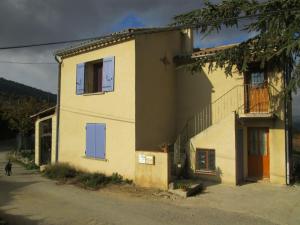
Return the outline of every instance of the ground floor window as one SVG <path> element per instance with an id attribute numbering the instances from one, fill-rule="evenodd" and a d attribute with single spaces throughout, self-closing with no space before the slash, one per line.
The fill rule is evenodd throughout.
<path id="1" fill-rule="evenodd" d="M 209 149 L 197 149 L 196 152 L 196 168 L 195 166 L 196 172 L 202 172 L 200 171 L 207 172 L 214 172 L 215 170 L 215 150 Z"/>
<path id="2" fill-rule="evenodd" d="M 97 123 L 88 123 L 86 126 L 86 146 L 85 155 L 88 157 L 92 158 L 105 159 L 106 149 L 106 126 L 105 124 Z"/>

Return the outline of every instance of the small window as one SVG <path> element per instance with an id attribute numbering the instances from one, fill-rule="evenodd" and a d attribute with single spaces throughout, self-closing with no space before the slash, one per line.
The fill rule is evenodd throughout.
<path id="1" fill-rule="evenodd" d="M 263 85 L 265 81 L 265 77 L 263 72 L 254 72 L 252 73 L 251 74 L 251 85 L 254 86 L 259 86 Z"/>
<path id="2" fill-rule="evenodd" d="M 200 171 L 207 172 L 214 172 L 215 170 L 215 150 L 209 149 L 197 149 L 196 152 L 196 172 L 202 172 Z"/>

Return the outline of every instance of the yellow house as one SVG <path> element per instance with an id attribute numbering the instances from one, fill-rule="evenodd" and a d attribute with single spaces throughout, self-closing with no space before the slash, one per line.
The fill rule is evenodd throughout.
<path id="1" fill-rule="evenodd" d="M 56 122 L 52 129 L 55 140 L 51 162 L 66 162 L 84 170 L 109 174 L 116 172 L 140 185 L 167 189 L 170 181 L 184 171 L 193 176 L 234 184 L 249 180 L 266 180 L 273 183 L 286 184 L 288 173 L 288 155 L 286 150 L 284 112 L 284 108 L 277 95 L 284 85 L 282 73 L 271 73 L 254 68 L 247 74 L 242 75 L 236 73 L 231 77 L 226 77 L 223 71 L 219 70 L 208 73 L 208 67 L 195 74 L 184 68 L 178 66 L 192 58 L 202 57 L 213 53 L 223 47 L 194 51 L 193 46 L 193 32 L 176 28 L 147 28 L 143 29 L 131 29 L 89 41 L 57 52 L 56 59 L 59 63 L 59 75 L 58 102 L 56 112 L 52 120 Z M 39 143 L 37 139 L 36 144 L 36 164 L 41 165 Z M 39 119 L 36 126 L 36 138 L 40 138 Z"/>

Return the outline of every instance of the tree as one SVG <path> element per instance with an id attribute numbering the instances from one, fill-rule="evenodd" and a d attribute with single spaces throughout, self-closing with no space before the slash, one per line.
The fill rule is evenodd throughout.
<path id="1" fill-rule="evenodd" d="M 208 63 L 210 70 L 220 68 L 225 70 L 226 75 L 231 75 L 235 67 L 241 73 L 246 72 L 250 64 L 256 62 L 260 63 L 261 68 L 268 66 L 269 69 L 284 71 L 288 68 L 293 68 L 292 79 L 289 80 L 286 90 L 286 94 L 292 89 L 296 92 L 297 87 L 300 87 L 300 66 L 299 62 L 300 46 L 300 0 L 270 0 L 262 2 L 247 0 L 224 0 L 219 4 L 212 4 L 206 0 L 204 8 L 195 10 L 185 14 L 174 17 L 174 26 L 192 27 L 198 29 L 201 33 L 208 34 L 213 31 L 221 32 L 223 28 L 237 27 L 238 29 L 256 33 L 255 37 L 250 38 L 231 48 L 225 49 L 211 55 L 197 59 L 189 65 L 191 70 L 201 70 L 202 66 Z"/>
<path id="2" fill-rule="evenodd" d="M 10 96 L 6 96 L 1 102 L 0 107 L 0 115 L 2 119 L 7 121 L 10 129 L 16 131 L 20 134 L 21 140 L 21 145 L 26 144 L 24 143 L 25 137 L 31 133 L 34 129 L 34 121 L 30 116 L 42 110 L 51 106 L 52 105 L 44 101 L 40 101 L 33 97 Z"/>

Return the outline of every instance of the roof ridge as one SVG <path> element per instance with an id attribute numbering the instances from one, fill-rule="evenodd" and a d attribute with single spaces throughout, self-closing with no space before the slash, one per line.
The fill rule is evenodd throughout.
<path id="1" fill-rule="evenodd" d="M 159 32 L 175 30 L 182 29 L 178 27 L 163 26 L 165 27 L 156 27 L 134 28 L 130 28 L 117 32 L 111 33 L 107 35 L 96 37 L 80 43 L 75 44 L 57 51 L 53 54 L 55 55 L 62 56 L 68 56 L 74 54 L 79 51 L 84 51 L 85 48 L 92 49 L 94 49 L 96 45 L 97 46 L 102 46 L 110 43 L 111 42 L 115 42 L 113 43 L 120 41 L 133 37 L 134 35 L 147 34 L 145 33 Z"/>

